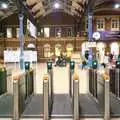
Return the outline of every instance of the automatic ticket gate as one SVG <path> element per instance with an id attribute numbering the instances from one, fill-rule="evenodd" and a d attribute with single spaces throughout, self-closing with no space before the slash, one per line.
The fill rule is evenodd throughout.
<path id="1" fill-rule="evenodd" d="M 97 103 L 98 103 L 97 106 L 101 115 L 104 119 L 105 120 L 109 120 L 110 118 L 110 86 L 109 88 L 110 84 L 110 79 L 108 75 L 107 74 L 103 74 L 94 69 L 90 69 L 89 72 L 89 90 L 91 95 L 95 98 Z"/>
<path id="2" fill-rule="evenodd" d="M 50 111 L 54 111 L 53 105 L 55 101 L 55 96 L 56 96 L 53 92 L 53 75 L 52 71 L 53 73 L 52 69 L 47 73 L 49 74 L 44 75 L 43 82 L 43 94 L 44 108 L 43 106 L 44 110 L 44 120 L 48 120 L 51 116 L 52 118 L 52 112 Z M 77 75 L 73 75 L 73 87 L 72 85 L 73 90 L 73 94 L 71 96 L 70 94 L 68 98 L 67 99 L 67 103 L 68 102 L 70 101 L 71 105 L 70 106 L 69 105 L 67 109 L 65 108 L 64 107 L 60 109 L 63 111 L 65 110 L 63 109 L 66 109 L 68 112 L 70 107 L 71 110 L 71 115 L 72 113 L 71 117 L 75 120 L 78 120 L 79 118 L 79 82 L 78 77 Z M 64 114 L 63 118 L 66 117 Z M 66 97 L 64 98 L 65 102 L 66 100 L 65 101 Z M 60 116 L 62 117 L 61 114 Z M 71 76 L 70 78 L 72 78 Z M 65 104 L 67 104 L 66 102 Z"/>
<path id="3" fill-rule="evenodd" d="M 100 73 L 93 69 L 90 69 L 89 72 L 89 90 L 93 98 L 94 97 L 96 99 L 96 103 L 99 103 L 97 104 L 93 104 L 99 109 L 100 117 L 103 118 L 105 119 L 103 120 L 109 120 L 110 118 L 110 93 L 109 95 L 110 90 L 109 85 L 110 79 L 108 75 L 104 74 L 104 75 Z M 81 117 L 81 112 L 83 108 L 81 106 L 80 100 L 82 97 L 79 93 L 79 82 L 78 77 L 74 76 L 73 78 L 73 71 L 69 71 L 70 78 L 69 90 L 69 94 L 71 101 L 71 108 L 73 111 L 72 110 L 72 115 L 71 117 L 75 120 L 79 120 Z M 44 120 L 48 120 L 52 115 L 52 111 L 54 102 L 55 94 L 54 96 L 52 87 L 53 81 L 53 76 L 52 69 L 48 72 L 49 73 L 44 76 L 43 87 L 44 99 L 43 97 L 44 105 Z M 88 98 L 87 104 L 89 105 L 89 100 Z M 64 108 L 61 109 L 64 110 Z M 88 105 L 87 107 L 89 107 Z M 92 105 L 91 107 L 93 107 Z M 91 109 L 92 111 L 92 108 Z"/>
<path id="4" fill-rule="evenodd" d="M 117 69 L 111 69 L 109 70 L 110 78 L 111 79 L 110 82 L 110 88 L 112 93 L 118 98 L 120 98 L 120 69 L 116 68 Z"/>
<path id="5" fill-rule="evenodd" d="M 32 70 L 28 71 L 24 72 L 26 73 L 21 73 L 18 75 L 13 77 L 13 120 L 19 120 L 25 109 L 28 103 L 29 103 L 34 91 L 34 82 L 33 84 L 34 80 L 34 71 Z"/>
<path id="6" fill-rule="evenodd" d="M 120 108 L 119 110 L 120 106 L 120 69 L 116 68 L 112 69 L 109 69 L 109 73 L 110 77 L 111 81 L 110 79 L 110 84 L 111 98 L 110 102 L 111 106 L 111 116 L 117 118 L 115 117 L 119 118 L 120 116 Z"/>

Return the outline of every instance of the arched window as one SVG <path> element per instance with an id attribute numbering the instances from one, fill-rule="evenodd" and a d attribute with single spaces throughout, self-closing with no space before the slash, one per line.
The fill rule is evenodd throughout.
<path id="1" fill-rule="evenodd" d="M 105 57 L 105 52 L 106 44 L 101 42 L 102 43 L 98 43 L 97 45 L 97 49 L 98 53 L 97 51 L 96 56 L 98 60 L 100 63 L 104 63 Z"/>
<path id="2" fill-rule="evenodd" d="M 60 56 L 61 54 L 62 48 L 61 44 L 56 44 L 55 47 L 55 54 L 56 56 Z"/>
<path id="3" fill-rule="evenodd" d="M 46 57 L 46 58 L 50 57 L 50 50 L 51 48 L 49 44 L 45 44 L 44 47 L 44 57 Z"/>
<path id="4" fill-rule="evenodd" d="M 71 45 L 70 43 L 66 45 L 67 57 L 72 57 L 73 48 L 74 48 L 72 44 Z"/>

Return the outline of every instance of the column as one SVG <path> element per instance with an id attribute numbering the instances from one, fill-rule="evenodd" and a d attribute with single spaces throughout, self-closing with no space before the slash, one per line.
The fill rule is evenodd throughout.
<path id="1" fill-rule="evenodd" d="M 23 23 L 24 15 L 23 14 L 19 14 L 19 27 L 20 31 L 19 29 L 19 34 L 20 48 L 20 68 L 23 72 L 25 70 L 24 65 L 24 37 L 23 28 L 24 30 Z"/>
<path id="2" fill-rule="evenodd" d="M 93 14 L 89 12 L 88 13 L 88 41 L 91 41 L 92 40 L 93 28 L 92 30 L 93 22 Z"/>

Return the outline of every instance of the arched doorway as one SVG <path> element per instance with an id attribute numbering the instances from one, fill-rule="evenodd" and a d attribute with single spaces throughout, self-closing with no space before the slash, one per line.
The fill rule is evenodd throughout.
<path id="1" fill-rule="evenodd" d="M 55 55 L 56 57 L 60 56 L 62 51 L 62 47 L 61 44 L 56 44 L 55 47 Z"/>
<path id="2" fill-rule="evenodd" d="M 116 42 L 112 43 L 111 43 L 110 47 L 111 49 L 110 53 L 114 55 L 118 55 L 119 53 L 119 44 Z"/>
<path id="3" fill-rule="evenodd" d="M 73 49 L 74 49 L 73 45 L 69 43 L 69 44 L 66 45 L 66 53 L 67 57 L 71 58 L 72 57 Z"/>
<path id="4" fill-rule="evenodd" d="M 51 50 L 51 46 L 49 44 L 45 44 L 44 47 L 44 57 L 47 58 L 51 57 L 51 53 L 50 55 Z"/>
<path id="5" fill-rule="evenodd" d="M 84 59 L 85 51 L 88 50 L 89 50 L 89 49 L 86 44 L 86 42 L 82 43 L 81 50 L 82 48 L 81 52 L 82 51 L 81 55 L 82 54 L 81 56 L 83 60 Z"/>
<path id="6" fill-rule="evenodd" d="M 99 63 L 103 63 L 104 62 L 105 52 L 106 44 L 101 42 L 99 43 L 97 43 L 96 50 L 97 48 L 96 56 Z"/>

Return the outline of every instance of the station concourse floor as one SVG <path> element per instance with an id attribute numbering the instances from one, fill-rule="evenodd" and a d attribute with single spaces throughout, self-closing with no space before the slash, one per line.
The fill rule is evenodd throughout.
<path id="1" fill-rule="evenodd" d="M 61 94 L 68 94 L 69 92 L 69 73 L 68 69 L 69 71 L 68 65 L 65 67 L 54 67 L 53 70 L 53 77 L 54 75 L 53 82 L 54 80 L 53 89 L 54 93 L 59 95 L 59 94 L 63 95 Z M 47 73 L 47 64 L 45 63 L 36 63 L 38 64 L 34 64 L 33 67 L 34 68 L 36 69 L 36 76 L 34 84 L 35 89 L 34 87 L 34 90 L 35 94 L 42 94 L 43 90 L 43 75 Z M 89 90 L 88 74 L 89 73 L 85 71 L 87 70 L 78 70 L 77 73 L 78 71 L 79 79 L 80 79 L 79 84 L 80 88 L 79 90 L 80 94 L 85 95 L 83 94 L 88 94 Z M 8 65 L 4 65 L 8 68 L 12 68 L 12 72 L 15 73 L 19 71 L 19 66 L 16 64 L 6 64 Z M 97 118 L 90 116 L 90 118 L 80 118 L 80 120 L 104 120 L 99 117 Z M 19 120 L 42 120 L 42 117 L 41 119 L 39 118 L 33 119 L 35 118 L 22 118 Z M 55 120 L 73 120 L 70 118 L 65 118 L 59 119 L 61 118 L 55 118 Z M 83 113 L 85 113 L 86 114 L 87 106 L 86 104 L 85 107 L 83 105 Z M 84 97 L 83 96 L 81 100 L 82 104 L 85 104 L 84 99 Z M 5 118 L 7 119 L 2 118 L 2 119 L 0 117 L 0 120 L 10 120 L 12 119 Z M 120 120 L 120 118 L 113 118 L 110 120 Z M 88 112 L 92 113 L 90 108 L 89 110 L 88 108 Z M 59 105 L 60 106 L 58 103 L 55 103 L 55 105 Z M 59 98 L 59 102 L 63 103 L 60 100 Z M 12 87 L 8 88 L 10 89 L 12 89 Z M 60 109 L 60 111 L 58 110 L 60 113 L 61 111 Z M 57 98 L 56 96 L 57 100 L 59 97 Z M 96 108 L 93 109 L 96 110 Z M 92 106 L 92 101 L 91 104 Z M 11 91 L 13 90 L 9 90 Z M 54 120 L 54 118 L 52 119 Z M 78 65 L 77 66 L 78 68 Z"/>

